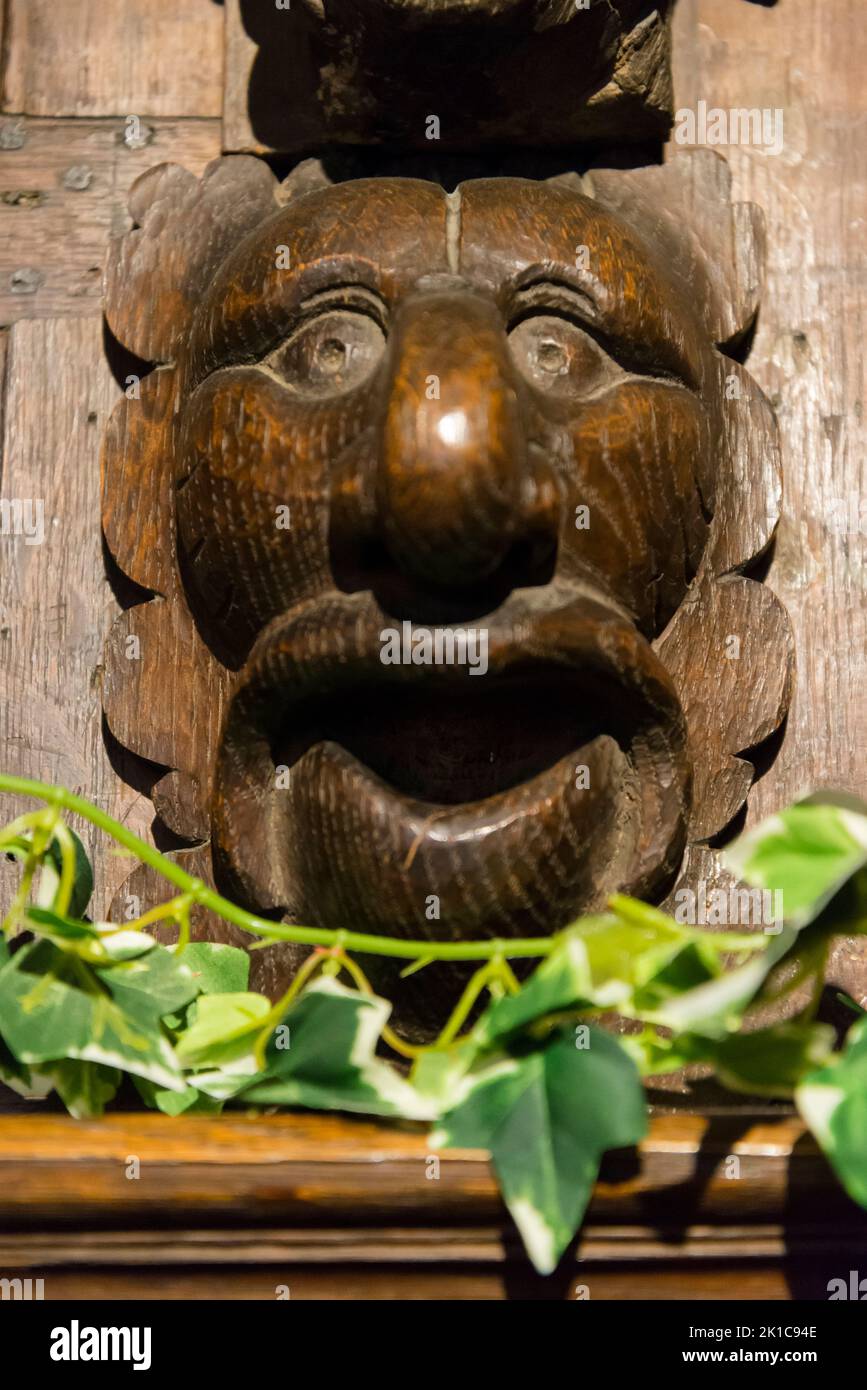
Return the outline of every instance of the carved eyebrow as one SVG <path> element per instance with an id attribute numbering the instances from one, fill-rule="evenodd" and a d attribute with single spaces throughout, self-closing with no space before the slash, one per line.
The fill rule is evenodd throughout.
<path id="1" fill-rule="evenodd" d="M 345 307 L 366 312 L 385 328 L 389 317 L 389 305 L 382 295 L 365 284 L 338 278 L 333 284 L 321 287 L 298 303 L 294 314 L 297 320 L 305 319 L 330 309 Z"/>
<path id="2" fill-rule="evenodd" d="M 541 305 L 556 308 L 560 307 L 566 312 L 574 312 L 592 324 L 600 323 L 601 317 L 599 307 L 590 289 L 584 284 L 574 282 L 569 278 L 531 271 L 513 284 L 507 305 L 510 320 L 525 310 Z"/>
<path id="3" fill-rule="evenodd" d="M 608 315 L 592 291 L 598 287 L 604 296 L 611 297 L 607 289 L 586 272 L 557 266 L 555 272 L 534 267 L 514 281 L 505 306 L 510 327 L 535 310 L 562 315 L 575 321 L 611 356 L 633 375 L 651 376 L 676 382 L 695 392 L 700 390 L 699 375 L 676 335 L 660 338 L 651 329 L 639 339 Z"/>

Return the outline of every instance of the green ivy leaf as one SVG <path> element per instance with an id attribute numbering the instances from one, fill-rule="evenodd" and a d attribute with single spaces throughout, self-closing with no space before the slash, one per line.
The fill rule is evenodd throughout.
<path id="1" fill-rule="evenodd" d="M 415 1061 L 411 1074 L 411 1082 L 417 1093 L 435 1103 L 437 1114 L 454 1106 L 462 1080 L 479 1054 L 479 1047 L 473 1037 L 466 1037 L 448 1046 L 423 1051 Z"/>
<path id="2" fill-rule="evenodd" d="M 680 1046 L 687 1060 L 712 1062 L 719 1081 L 729 1089 L 751 1095 L 790 1098 L 806 1072 L 826 1061 L 834 1051 L 835 1031 L 830 1025 L 793 1021 L 749 1033 L 738 1033 L 712 1043 L 686 1036 Z"/>
<path id="3" fill-rule="evenodd" d="M 219 1114 L 222 1109 L 223 1102 L 202 1094 L 196 1087 L 189 1085 L 182 1091 L 167 1090 L 159 1087 L 141 1077 L 135 1076 L 132 1081 L 145 1104 L 170 1116 L 177 1116 L 183 1113 Z"/>
<path id="4" fill-rule="evenodd" d="M 594 990 L 587 948 L 583 940 L 575 935 L 568 935 L 538 966 L 518 993 L 496 1000 L 487 1007 L 473 1030 L 474 1041 L 480 1046 L 490 1046 L 498 1040 L 512 1035 L 545 1015 L 555 1013 L 591 1000 Z"/>
<path id="5" fill-rule="evenodd" d="M 570 1009 L 591 1007 L 613 1009 L 639 1018 L 656 1010 L 666 1001 L 722 975 L 719 944 L 708 938 L 710 934 L 680 925 L 655 908 L 620 895 L 612 899 L 614 912 L 582 919 L 567 930 L 517 994 L 497 1000 L 487 1008 L 472 1034 L 479 1044 L 487 1047 L 531 1025 L 538 1019 Z"/>
<path id="6" fill-rule="evenodd" d="M 788 924 L 801 928 L 819 916 L 841 890 L 867 863 L 867 807 L 849 798 L 818 795 L 774 815 L 737 840 L 722 858 L 730 873 L 759 888 L 782 893 L 783 916 Z M 849 931 L 862 929 L 856 920 L 847 923 Z M 864 905 L 862 900 L 859 908 L 863 926 Z"/>
<path id="7" fill-rule="evenodd" d="M 246 951 L 221 943 L 193 942 L 187 945 L 179 958 L 191 971 L 200 994 L 226 994 L 246 991 L 249 977 L 250 957 Z"/>
<path id="8" fill-rule="evenodd" d="M 281 1104 L 423 1119 L 434 1118 L 436 1106 L 407 1083 L 393 1067 L 375 1056 L 375 1048 L 392 1008 L 387 1001 L 346 988 L 333 978 L 320 978 L 305 989 L 284 1017 L 282 1030 L 268 1044 L 266 1074 L 242 1092 L 242 1100 L 266 1104 Z"/>
<path id="9" fill-rule="evenodd" d="M 106 1105 L 114 1098 L 120 1083 L 121 1073 L 117 1068 L 104 1066 L 96 1062 L 66 1059 L 51 1064 L 44 1069 L 71 1115 L 76 1118 L 94 1118 L 103 1115 Z"/>
<path id="10" fill-rule="evenodd" d="M 93 923 L 62 916 L 50 909 L 30 906 L 25 909 L 25 919 L 33 933 L 51 941 L 62 950 L 67 951 L 94 965 L 125 961 L 147 953 L 157 946 L 156 940 L 145 933 L 119 928 L 109 923 Z"/>
<path id="11" fill-rule="evenodd" d="M 17 1094 L 28 1100 L 44 1099 L 55 1088 L 51 1078 L 37 1071 L 33 1071 L 14 1056 L 0 1036 L 0 1081 Z"/>
<path id="12" fill-rule="evenodd" d="M 83 918 L 93 891 L 93 873 L 88 855 L 80 839 L 73 829 L 67 825 L 66 829 L 72 839 L 75 853 L 75 871 L 72 891 L 67 910 L 68 917 L 75 919 Z M 51 841 L 42 864 L 38 900 L 40 906 L 51 907 L 59 884 L 62 867 L 62 855 L 60 846 L 56 839 Z"/>
<path id="13" fill-rule="evenodd" d="M 272 1007 L 268 997 L 257 993 L 239 992 L 223 994 L 205 994 L 200 997 L 197 1004 L 195 1020 L 176 1042 L 176 1056 L 187 1067 L 218 1067 L 250 1051 L 263 1029 L 264 1021 Z"/>
<path id="14" fill-rule="evenodd" d="M 773 965 L 787 953 L 799 936 L 796 929 L 784 927 L 778 934 L 769 935 L 766 949 L 743 964 L 682 992 L 673 989 L 662 1003 L 650 1001 L 650 1006 L 640 1015 L 647 1020 L 680 1033 L 692 1031 L 707 1037 L 720 1037 L 735 1030 L 741 1023 L 747 1008 L 761 988 Z"/>
<path id="15" fill-rule="evenodd" d="M 821 1069 L 809 1074 L 796 1089 L 795 1096 L 799 1111 L 815 1136 L 849 1195 L 863 1207 L 867 1207 L 867 1018 L 853 1025 L 847 1036 L 845 1052 Z"/>
<path id="16" fill-rule="evenodd" d="M 171 1090 L 184 1088 L 178 1064 L 159 1023 L 158 1004 L 139 990 L 121 991 L 121 1000 L 114 1000 L 104 987 L 98 975 L 111 976 L 118 971 L 138 966 L 138 962 L 97 972 L 79 959 L 40 939 L 18 951 L 0 970 L 0 1016 L 5 1040 L 17 1060 L 31 1066 L 70 1058 L 98 1063 L 144 1076 Z"/>
<path id="17" fill-rule="evenodd" d="M 57 938 L 59 942 L 99 941 L 99 931 L 92 923 L 61 916 L 50 909 L 32 906 L 27 908 L 25 914 L 28 921 L 38 934 L 51 938 Z"/>
<path id="18" fill-rule="evenodd" d="M 643 1090 L 635 1066 L 616 1039 L 595 1028 L 588 1031 L 588 1047 L 578 1047 L 572 1030 L 560 1029 L 539 1047 L 492 1056 L 464 1079 L 464 1096 L 444 1118 L 431 1142 L 442 1147 L 482 1148 L 490 1151 L 502 1192 L 536 1269 L 543 1274 L 552 1272 L 582 1221 L 604 1151 L 636 1144 L 646 1132 L 647 1119 Z"/>
<path id="19" fill-rule="evenodd" d="M 95 966 L 95 975 L 106 987 L 121 1010 L 131 1018 L 155 1027 L 162 1016 L 179 1010 L 196 997 L 198 990 L 192 971 L 182 957 L 148 939 L 152 943 L 147 952 L 130 959 L 122 959 L 107 966 Z"/>

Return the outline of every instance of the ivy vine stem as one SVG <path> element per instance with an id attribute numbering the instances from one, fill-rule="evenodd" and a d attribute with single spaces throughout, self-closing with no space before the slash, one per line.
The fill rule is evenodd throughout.
<path id="1" fill-rule="evenodd" d="M 553 951 L 557 936 L 526 939 L 442 942 L 392 938 L 355 932 L 275 923 L 239 907 L 186 872 L 109 815 L 83 798 L 65 789 L 35 780 L 0 773 L 0 792 L 33 797 L 58 811 L 62 810 L 81 817 L 101 830 L 180 890 L 190 903 L 199 905 L 269 943 L 284 942 L 329 948 L 341 947 L 348 951 L 414 961 L 489 961 L 499 958 L 541 958 Z"/>

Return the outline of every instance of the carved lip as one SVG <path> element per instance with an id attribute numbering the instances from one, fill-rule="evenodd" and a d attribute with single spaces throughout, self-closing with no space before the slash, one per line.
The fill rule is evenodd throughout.
<path id="1" fill-rule="evenodd" d="M 505 696 L 513 691 L 516 704 L 525 690 L 527 717 L 542 718 L 548 696 L 550 717 L 560 716 L 555 704 L 575 696 L 573 748 L 587 741 L 580 734 L 590 726 L 615 726 L 627 737 L 650 723 L 675 728 L 682 719 L 679 701 L 666 669 L 629 619 L 595 593 L 559 584 L 517 591 L 492 614 L 464 623 L 427 625 L 389 617 L 370 594 L 334 594 L 298 606 L 273 621 L 257 641 L 243 671 L 233 705 L 236 719 L 269 740 L 273 753 L 286 752 L 290 766 L 316 738 L 306 726 L 329 724 L 322 712 L 332 705 L 349 728 L 365 698 L 382 705 L 385 719 L 398 720 L 402 703 L 418 709 L 420 730 L 425 712 L 433 723 L 447 724 L 468 705 L 478 705 L 483 720 L 507 713 Z M 533 730 L 535 739 L 547 737 L 543 724 Z M 582 710 L 581 695 L 594 709 Z"/>
<path id="2" fill-rule="evenodd" d="M 261 896 L 261 859 L 287 863 L 286 873 L 273 872 L 266 896 L 325 918 L 354 913 L 371 925 L 378 910 L 351 888 L 388 848 L 389 862 L 381 865 L 389 903 L 380 909 L 394 921 L 393 895 L 417 877 L 415 888 L 480 872 L 479 857 L 488 854 L 524 864 L 520 898 L 560 855 L 563 876 L 576 878 L 591 848 L 607 869 L 607 892 L 619 887 L 640 891 L 680 856 L 688 791 L 683 714 L 670 678 L 652 649 L 630 621 L 597 594 L 560 582 L 543 588 L 516 591 L 496 612 L 465 626 L 487 635 L 487 672 L 471 676 L 468 665 L 382 664 L 383 632 L 405 630 L 368 595 L 335 593 L 297 607 L 268 626 L 252 651 L 229 711 L 218 762 L 215 804 L 215 838 L 247 887 Z M 489 722 L 499 727 L 505 743 L 514 742 L 523 727 L 526 741 L 499 781 L 472 765 L 472 743 Z M 430 727 L 429 747 L 415 772 L 405 773 L 400 762 L 412 754 L 413 736 Z M 455 741 L 454 768 L 471 767 L 464 785 L 448 789 L 451 741 Z M 275 790 L 276 767 L 289 766 L 290 790 Z M 581 900 L 575 883 L 564 888 L 564 911 Z M 579 765 L 589 767 L 590 787 L 575 785 Z M 411 636 L 437 630 L 411 626 Z M 500 926 L 511 909 L 500 903 Z"/>
<path id="3" fill-rule="evenodd" d="M 682 712 L 667 670 L 629 619 L 597 593 L 563 584 L 517 591 L 493 613 L 466 623 L 422 624 L 388 616 L 370 594 L 332 594 L 295 607 L 271 623 L 259 637 L 243 670 L 234 704 L 258 730 L 275 739 L 282 724 L 290 723 L 288 745 L 300 756 L 304 734 L 299 709 L 316 718 L 327 699 L 356 699 L 364 691 L 374 692 L 384 705 L 386 717 L 394 717 L 400 702 L 424 696 L 447 711 L 457 702 L 497 698 L 506 687 L 524 688 L 546 684 L 595 693 L 621 707 L 606 712 L 625 725 L 678 722 Z M 527 701 L 534 715 L 544 712 L 537 698 Z"/>

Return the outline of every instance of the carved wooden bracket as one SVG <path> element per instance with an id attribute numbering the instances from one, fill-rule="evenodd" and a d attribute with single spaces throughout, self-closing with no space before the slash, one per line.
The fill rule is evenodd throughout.
<path id="1" fill-rule="evenodd" d="M 597 140 L 664 140 L 671 125 L 670 25 L 668 0 L 649 6 L 642 0 L 301 0 L 282 10 L 271 0 L 228 0 L 224 140 L 230 150 L 303 152 L 328 144 L 417 146 L 431 153 L 497 144 L 538 146 Z"/>
<path id="2" fill-rule="evenodd" d="M 130 750 L 168 769 L 153 791 L 159 816 L 185 839 L 209 841 L 195 865 L 249 903 L 312 923 L 441 938 L 547 932 L 620 890 L 659 900 L 674 879 L 686 846 L 713 838 L 743 806 L 754 770 L 742 755 L 779 727 L 791 696 L 792 646 L 787 614 L 767 588 L 742 574 L 772 541 L 781 497 L 774 413 L 733 355 L 757 313 L 763 246 L 758 210 L 731 202 L 727 165 L 707 151 L 662 166 L 543 181 L 473 180 L 448 195 L 436 184 L 400 178 L 329 183 L 318 165 L 302 165 L 283 185 L 255 158 L 222 158 L 198 181 L 176 165 L 152 169 L 133 189 L 134 229 L 114 243 L 106 278 L 106 317 L 120 342 L 156 367 L 113 415 L 102 452 L 105 539 L 120 569 L 155 596 L 122 614 L 105 652 L 104 707 L 111 731 Z M 258 954 L 257 988 L 277 989 L 298 954 L 281 948 Z"/>

